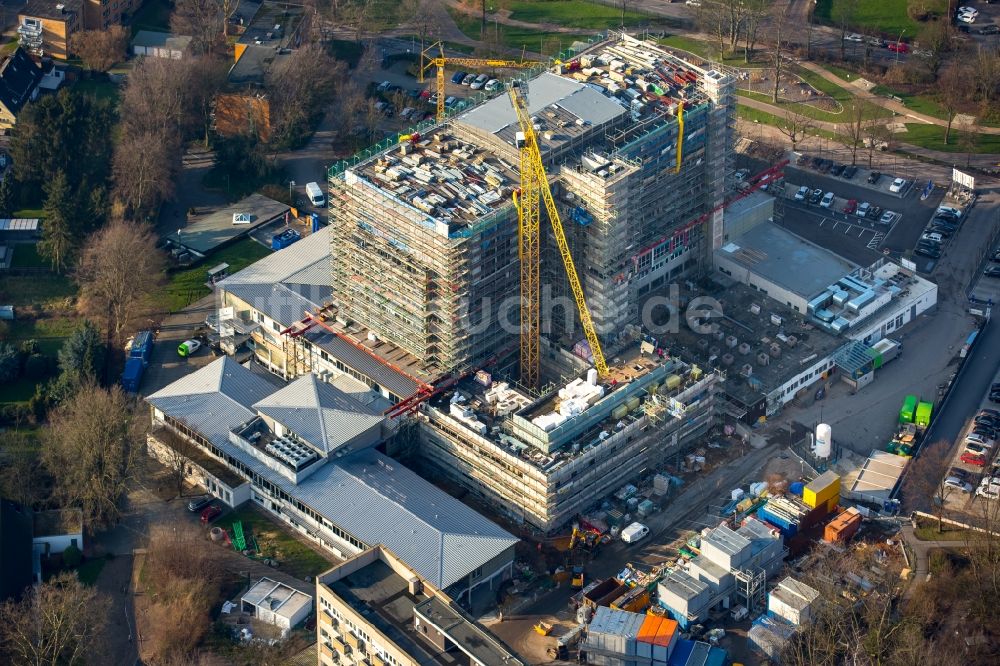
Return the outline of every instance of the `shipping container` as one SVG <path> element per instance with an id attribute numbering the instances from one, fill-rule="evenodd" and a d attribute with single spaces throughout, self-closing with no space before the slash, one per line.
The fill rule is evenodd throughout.
<path id="1" fill-rule="evenodd" d="M 647 659 L 652 659 L 653 644 L 656 637 L 657 631 L 664 618 L 652 615 L 647 615 L 637 634 L 637 648 L 636 652 L 637 656 Z"/>
<path id="2" fill-rule="evenodd" d="M 830 499 L 839 497 L 840 489 L 840 477 L 834 471 L 827 471 L 812 481 L 803 488 L 802 498 L 805 504 L 812 508 L 815 508 L 828 503 Z"/>
<path id="3" fill-rule="evenodd" d="M 688 660 L 695 646 L 695 641 L 684 639 L 678 639 L 672 655 L 668 662 L 668 666 L 686 666 Z"/>
<path id="4" fill-rule="evenodd" d="M 656 636 L 653 645 L 653 659 L 663 662 L 668 661 L 674 649 L 679 630 L 679 625 L 674 619 L 664 618 L 658 627 Z"/>
<path id="5" fill-rule="evenodd" d="M 133 339 L 129 352 L 129 358 L 139 358 L 145 366 L 148 364 L 152 351 L 154 339 L 153 332 L 148 330 L 144 330 L 138 332 Z"/>
<path id="6" fill-rule="evenodd" d="M 127 392 L 134 393 L 138 392 L 145 366 L 141 358 L 129 358 L 126 362 L 124 370 L 122 374 L 121 381 L 122 388 Z"/>
<path id="7" fill-rule="evenodd" d="M 907 395 L 904 399 L 904 401 L 900 411 L 899 418 L 900 423 L 913 423 L 915 418 L 915 411 L 917 406 L 918 400 L 917 396 L 913 395 Z"/>
<path id="8" fill-rule="evenodd" d="M 862 515 L 855 509 L 851 508 L 843 512 L 834 518 L 831 522 L 827 524 L 824 530 L 824 540 L 830 543 L 842 542 L 850 539 L 859 530 L 862 520 Z"/>
<path id="9" fill-rule="evenodd" d="M 271 250 L 278 250 L 283 249 L 298 241 L 301 237 L 301 234 L 295 229 L 287 229 L 282 232 L 273 236 L 271 243 Z"/>
<path id="10" fill-rule="evenodd" d="M 794 536 L 798 530 L 798 525 L 790 519 L 772 512 L 768 508 L 768 504 L 758 510 L 757 515 L 762 521 L 772 524 L 780 530 L 783 536 L 788 537 Z"/>

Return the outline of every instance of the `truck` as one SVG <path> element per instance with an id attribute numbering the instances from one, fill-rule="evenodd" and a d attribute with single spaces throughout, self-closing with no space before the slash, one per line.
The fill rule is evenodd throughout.
<path id="1" fill-rule="evenodd" d="M 148 364 L 152 351 L 154 337 L 153 332 L 149 330 L 142 330 L 135 335 L 130 346 L 128 358 L 140 358 L 144 366 Z"/>
<path id="2" fill-rule="evenodd" d="M 144 373 L 145 366 L 141 358 L 133 357 L 127 359 L 121 378 L 121 384 L 124 391 L 131 393 L 137 393 L 141 380 Z"/>
<path id="3" fill-rule="evenodd" d="M 142 330 L 135 335 L 127 348 L 127 354 L 125 366 L 121 378 L 121 385 L 126 392 L 134 393 L 138 391 L 145 368 L 148 364 L 151 356 L 155 334 L 149 330 Z"/>
<path id="4" fill-rule="evenodd" d="M 320 187 L 317 182 L 308 182 L 305 187 L 306 193 L 311 203 L 315 206 L 321 207 L 325 205 L 325 197 Z"/>

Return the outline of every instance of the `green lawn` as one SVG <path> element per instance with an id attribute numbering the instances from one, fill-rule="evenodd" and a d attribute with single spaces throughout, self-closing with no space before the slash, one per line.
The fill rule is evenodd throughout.
<path id="1" fill-rule="evenodd" d="M 761 111 L 738 103 L 737 112 L 739 117 L 750 122 L 755 122 L 772 126 L 779 127 L 786 123 L 784 119 L 767 112 Z M 820 129 L 811 129 L 808 134 L 821 136 L 836 141 L 840 141 L 839 136 L 832 132 Z"/>
<path id="2" fill-rule="evenodd" d="M 105 79 L 88 78 L 79 80 L 74 86 L 74 90 L 81 93 L 88 94 L 100 100 L 108 100 L 115 104 L 117 103 L 120 92 L 118 86 L 110 81 Z"/>
<path id="3" fill-rule="evenodd" d="M 657 40 L 659 44 L 691 53 L 707 60 L 718 61 L 717 52 L 717 42 L 712 43 L 680 35 L 671 35 Z M 735 51 L 727 54 L 722 58 L 722 63 L 730 66 L 742 68 L 759 68 L 769 66 L 769 62 L 756 60 L 764 50 L 762 46 L 757 46 L 755 58 L 749 64 L 745 62 L 743 50 L 739 48 Z"/>
<path id="4" fill-rule="evenodd" d="M 851 28 L 858 31 L 872 30 L 887 36 L 898 38 L 901 32 L 905 29 L 904 41 L 907 37 L 911 40 L 917 36 L 921 25 L 910 18 L 907 12 L 908 0 L 857 0 L 857 8 L 850 22 Z M 836 26 L 840 26 L 840 14 L 838 7 L 851 0 L 816 0 L 814 16 L 819 22 Z M 943 0 L 931 0 L 930 4 L 935 12 L 939 15 L 947 14 L 947 2 Z"/>
<path id="5" fill-rule="evenodd" d="M 207 268 L 220 263 L 227 263 L 231 266 L 228 273 L 232 274 L 246 267 L 271 253 L 270 249 L 263 246 L 252 239 L 246 238 L 213 254 L 196 266 L 179 270 L 169 276 L 160 304 L 167 312 L 175 312 L 209 294 L 210 290 L 205 286 Z"/>
<path id="6" fill-rule="evenodd" d="M 169 32 L 169 17 L 172 9 L 170 0 L 145 0 L 135 14 L 132 21 L 132 35 L 141 30 Z"/>
<path id="7" fill-rule="evenodd" d="M 907 132 L 896 134 L 897 140 L 929 149 L 952 153 L 965 153 L 967 149 L 962 145 L 960 139 L 961 131 L 957 126 L 953 126 L 949 145 L 944 144 L 945 128 L 940 126 L 914 123 L 906 123 Z M 977 145 L 971 152 L 978 154 L 1000 153 L 1000 135 L 988 134 L 980 134 Z"/>
<path id="8" fill-rule="evenodd" d="M 7 382 L 0 384 L 0 404 L 21 403 L 27 403 L 34 395 L 38 381 L 24 377 L 21 377 L 11 382 Z"/>
<path id="9" fill-rule="evenodd" d="M 91 558 L 81 564 L 76 570 L 78 578 L 84 585 L 94 585 L 106 563 L 106 559 L 102 557 Z"/>
<path id="10" fill-rule="evenodd" d="M 510 19 L 529 23 L 552 24 L 568 28 L 592 30 L 597 32 L 622 25 L 622 13 L 620 9 L 612 6 L 579 0 L 547 0 L 535 1 L 515 0 L 506 5 L 511 11 Z M 624 18 L 625 25 L 630 26 L 650 22 L 651 16 L 635 11 L 626 11 Z"/>
<path id="11" fill-rule="evenodd" d="M 924 519 L 914 531 L 914 535 L 919 539 L 925 541 L 944 541 L 961 540 L 965 539 L 967 530 L 946 524 L 942 524 L 942 531 L 938 531 L 937 521 Z"/>
<path id="12" fill-rule="evenodd" d="M 65 302 L 65 299 L 75 296 L 77 287 L 68 276 L 51 273 L 44 273 L 30 276 L 5 276 L 0 282 L 0 302 L 6 305 L 53 307 Z"/>
<path id="13" fill-rule="evenodd" d="M 871 90 L 875 94 L 881 96 L 890 96 L 898 98 L 906 107 L 914 112 L 941 119 L 947 119 L 947 113 L 932 95 L 910 93 L 897 90 L 885 85 L 877 85 Z M 997 123 L 985 120 L 980 123 L 985 126 L 997 126 Z"/>
<path id="14" fill-rule="evenodd" d="M 279 523 L 251 504 L 247 504 L 232 513 L 222 517 L 216 524 L 229 530 L 236 520 L 242 521 L 244 534 L 253 536 L 260 550 L 260 555 L 279 560 L 278 569 L 303 580 L 309 577 L 314 577 L 332 566 L 332 562 L 292 534 L 289 527 Z"/>
<path id="15" fill-rule="evenodd" d="M 862 78 L 858 73 L 851 71 L 839 66 L 823 62 L 822 67 L 842 79 L 849 82 Z"/>
<path id="16" fill-rule="evenodd" d="M 0 55 L 8 55 L 12 53 L 17 49 L 18 45 L 18 40 L 14 38 L 10 38 L 9 40 L 0 45 Z"/>
<path id="17" fill-rule="evenodd" d="M 36 244 L 32 243 L 13 244 L 14 255 L 11 264 L 12 268 L 50 268 L 50 263 L 39 255 Z"/>
<path id="18" fill-rule="evenodd" d="M 597 32 L 569 33 L 531 29 L 513 26 L 494 25 L 493 29 L 499 29 L 501 44 L 509 48 L 536 53 L 540 53 L 546 56 L 555 56 L 571 46 L 576 41 L 587 42 L 591 40 Z M 471 39 L 479 40 L 481 36 L 481 24 L 479 18 L 448 8 L 449 13 L 461 31 Z"/>
<path id="19" fill-rule="evenodd" d="M 29 209 L 27 208 L 14 211 L 12 213 L 12 218 L 44 218 L 45 215 L 42 209 Z"/>

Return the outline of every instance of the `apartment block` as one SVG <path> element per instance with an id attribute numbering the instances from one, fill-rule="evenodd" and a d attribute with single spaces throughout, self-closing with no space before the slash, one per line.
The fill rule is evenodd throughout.
<path id="1" fill-rule="evenodd" d="M 372 666 L 459 666 L 465 664 L 477 666 L 523 666 L 527 662 L 464 612 L 453 600 L 383 546 L 378 546 L 360 554 L 319 576 L 316 581 L 318 665 L 323 666 L 365 664 Z"/>
<path id="2" fill-rule="evenodd" d="M 51 0 L 29 0 L 18 13 L 18 26 L 17 31 L 21 46 L 33 54 L 41 56 L 49 56 L 55 59 L 66 60 L 69 56 L 69 40 L 72 34 L 84 29 L 84 0 L 66 0 L 58 2 Z"/>

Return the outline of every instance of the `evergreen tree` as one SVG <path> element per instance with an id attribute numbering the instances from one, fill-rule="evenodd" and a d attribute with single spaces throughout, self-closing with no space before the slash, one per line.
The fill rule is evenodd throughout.
<path id="1" fill-rule="evenodd" d="M 77 212 L 75 202 L 64 172 L 59 169 L 45 188 L 47 195 L 43 209 L 46 217 L 42 226 L 42 237 L 38 245 L 39 253 L 49 260 L 54 270 L 61 272 L 67 267 L 74 246 L 76 218 Z"/>
<path id="2" fill-rule="evenodd" d="M 61 374 L 60 380 L 74 386 L 96 382 L 104 362 L 105 349 L 101 334 L 93 323 L 85 319 L 71 334 L 63 344 L 58 353 L 58 363 Z"/>
<path id="3" fill-rule="evenodd" d="M 8 172 L 0 181 L 0 217 L 10 218 L 14 210 L 17 206 L 17 199 L 16 195 L 17 191 L 14 175 Z"/>

